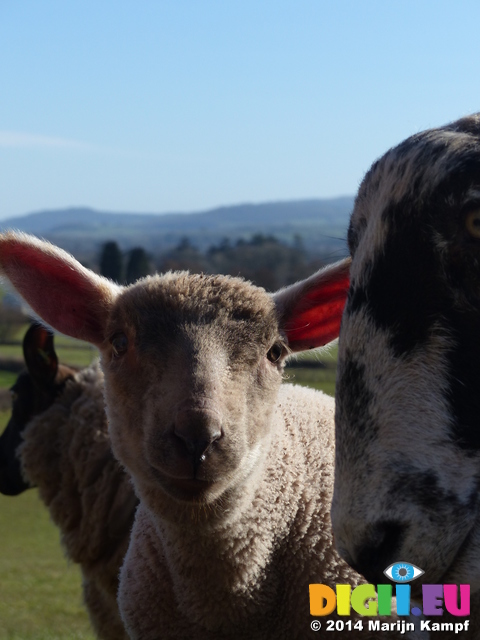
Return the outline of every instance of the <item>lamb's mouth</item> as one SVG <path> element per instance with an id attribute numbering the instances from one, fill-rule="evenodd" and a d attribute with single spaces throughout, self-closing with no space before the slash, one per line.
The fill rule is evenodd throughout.
<path id="1" fill-rule="evenodd" d="M 156 480 L 165 492 L 177 499 L 184 501 L 196 501 L 205 499 L 221 483 L 215 479 L 206 479 L 192 476 L 179 478 L 168 475 L 152 466 L 152 471 Z"/>
<path id="2" fill-rule="evenodd" d="M 173 486 L 183 491 L 195 493 L 200 493 L 205 491 L 215 483 L 201 479 L 195 478 L 190 479 L 176 479 L 169 481 Z"/>

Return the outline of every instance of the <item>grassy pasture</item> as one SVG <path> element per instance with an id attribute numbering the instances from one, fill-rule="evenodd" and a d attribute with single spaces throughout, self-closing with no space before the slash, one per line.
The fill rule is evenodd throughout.
<path id="1" fill-rule="evenodd" d="M 36 490 L 32 489 L 16 497 L 0 496 L 0 640 L 94 640 L 88 617 L 82 602 L 80 567 L 66 560 L 61 546 L 59 532 L 49 518 L 48 512 L 39 498 Z M 88 345 L 62 337 L 55 337 L 57 353 L 61 362 L 80 367 L 87 366 L 96 355 L 96 351 Z M 0 345 L 0 358 L 24 360 L 20 341 L 17 345 Z M 0 369 L 0 389 L 9 388 L 16 380 L 17 374 Z M 10 418 L 10 411 L 0 411 L 0 433 Z M 18 332 L 17 339 L 21 340 L 26 330 L 27 325 Z"/>
<path id="2" fill-rule="evenodd" d="M 94 640 L 94 635 L 91 630 L 88 617 L 82 604 L 80 569 L 67 561 L 63 554 L 59 539 L 58 529 L 50 522 L 47 510 L 39 500 L 36 490 L 30 490 L 18 497 L 8 497 L 0 495 L 0 640 Z M 287 369 L 285 378 L 288 383 L 302 384 L 333 393 L 336 367 L 336 348 L 322 354 L 307 354 L 296 363 L 306 365 Z M 64 337 L 56 336 L 55 343 L 60 362 L 80 367 L 87 366 L 98 353 L 88 345 Z M 0 345 L 0 358 L 22 359 L 21 341 L 27 325 L 17 333 L 18 344 Z M 10 387 L 18 376 L 14 373 L 0 370 L 0 389 Z M 9 411 L 0 411 L 0 433 L 9 419 Z M 309 365 L 313 359 L 323 362 L 324 368 L 313 368 Z"/>
<path id="3" fill-rule="evenodd" d="M 30 490 L 17 497 L 0 496 L 0 539 L 3 545 L 0 560 L 0 638 L 12 640 L 37 640 L 64 639 L 93 640 L 94 636 L 90 628 L 89 620 L 82 603 L 80 570 L 77 565 L 66 562 L 59 540 L 59 532 L 49 519 L 48 512 L 40 501 L 36 490 Z"/>

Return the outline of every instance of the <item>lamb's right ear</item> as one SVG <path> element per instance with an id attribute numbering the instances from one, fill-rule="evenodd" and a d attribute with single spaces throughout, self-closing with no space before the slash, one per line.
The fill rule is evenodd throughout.
<path id="1" fill-rule="evenodd" d="M 283 289 L 273 294 L 280 325 L 288 341 L 288 345 L 293 352 L 298 352 L 322 346 L 338 337 L 340 329 L 341 319 L 346 301 L 349 285 L 349 272 L 351 259 L 348 258 L 334 264 L 330 265 L 304 280 Z"/>
<path id="2" fill-rule="evenodd" d="M 70 336 L 88 341 L 98 346 L 104 342 L 106 322 L 110 306 L 120 291 L 120 287 L 87 269 L 66 252 L 46 242 L 25 234 L 8 232 L 0 235 L 0 275 L 5 276 L 40 318 L 59 331 Z"/>

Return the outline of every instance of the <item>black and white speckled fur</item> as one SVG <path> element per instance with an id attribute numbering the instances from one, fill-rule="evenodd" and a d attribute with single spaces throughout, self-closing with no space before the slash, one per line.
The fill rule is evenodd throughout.
<path id="1" fill-rule="evenodd" d="M 426 574 L 411 584 L 414 593 L 422 583 L 468 582 L 474 591 L 480 589 L 480 528 L 479 524 L 480 428 L 480 240 L 467 231 L 466 218 L 480 208 L 480 113 L 440 128 L 416 134 L 384 155 L 367 173 L 357 197 L 348 235 L 352 257 L 351 284 L 340 335 L 338 383 L 336 401 L 336 470 L 332 519 L 337 546 L 343 556 L 372 582 L 383 582 L 382 572 L 390 563 L 401 560 L 420 566 Z"/>

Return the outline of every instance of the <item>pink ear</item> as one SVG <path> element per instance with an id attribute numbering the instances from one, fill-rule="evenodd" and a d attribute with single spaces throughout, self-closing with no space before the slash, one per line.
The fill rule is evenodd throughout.
<path id="1" fill-rule="evenodd" d="M 305 280 L 277 292 L 274 296 L 278 311 L 280 324 L 284 331 L 288 340 L 289 347 L 295 352 L 302 351 L 325 345 L 339 336 L 341 319 L 347 296 L 349 284 L 349 271 L 351 259 L 347 259 L 329 266 Z"/>
<path id="2" fill-rule="evenodd" d="M 110 305 L 120 290 L 118 286 L 86 269 L 69 254 L 47 242 L 25 234 L 8 232 L 0 235 L 0 272 L 9 279 L 12 285 L 38 315 L 47 323 L 62 333 L 100 345 L 105 339 L 105 325 Z"/>

